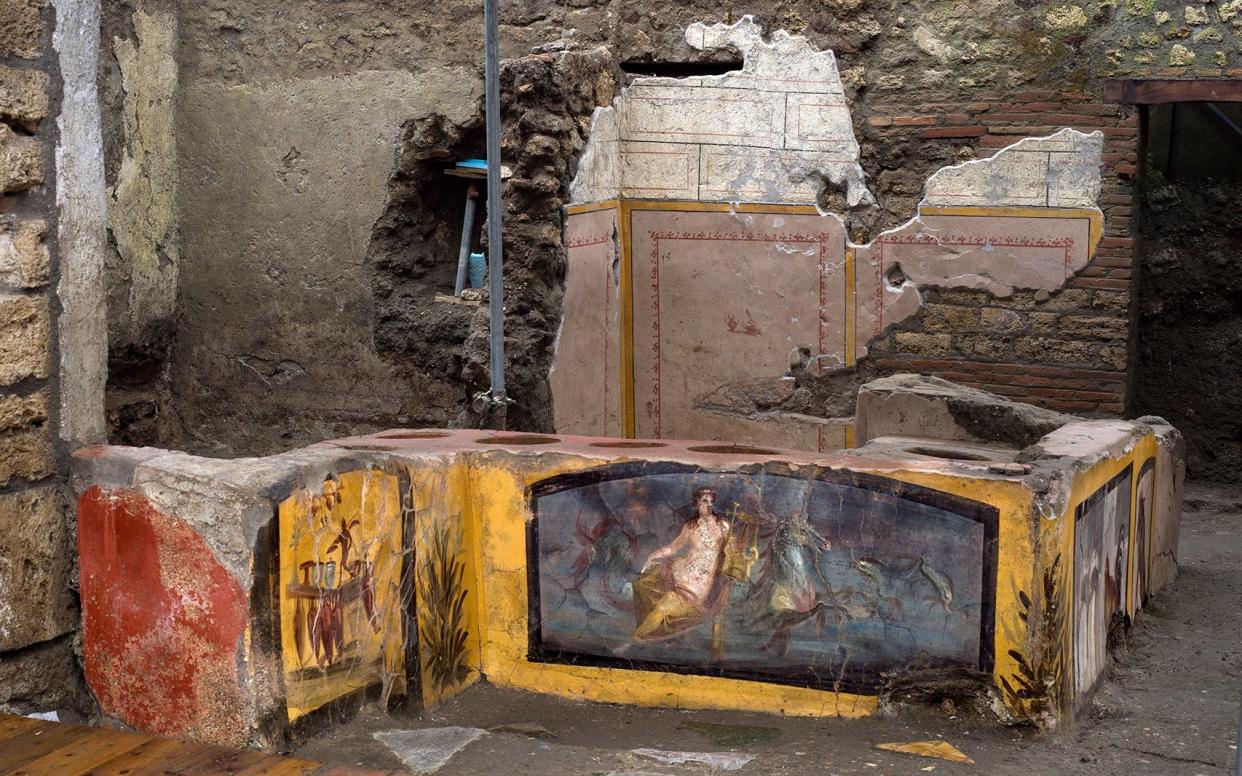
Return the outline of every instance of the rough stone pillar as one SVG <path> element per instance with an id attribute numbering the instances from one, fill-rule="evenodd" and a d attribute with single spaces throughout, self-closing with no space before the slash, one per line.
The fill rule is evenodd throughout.
<path id="1" fill-rule="evenodd" d="M 8 0 L 0 5 L 0 354 L 0 576 L 0 710 L 83 709 L 87 702 L 73 646 L 79 620 L 75 575 L 73 521 L 66 505 L 68 454 L 75 445 L 103 440 L 103 387 L 105 362 L 102 286 L 98 282 L 103 243 L 103 186 L 95 80 L 99 23 L 98 1 Z"/>

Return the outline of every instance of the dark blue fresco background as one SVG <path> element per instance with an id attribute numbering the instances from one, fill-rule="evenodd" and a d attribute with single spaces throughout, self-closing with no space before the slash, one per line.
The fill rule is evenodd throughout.
<path id="1" fill-rule="evenodd" d="M 811 574 L 821 600 L 836 604 L 820 622 L 806 621 L 792 629 L 785 654 L 769 643 L 773 631 L 754 625 L 765 604 L 747 597 L 752 585 L 735 582 L 725 612 L 726 653 L 715 668 L 830 683 L 838 679 L 874 681 L 878 674 L 916 667 L 978 666 L 979 662 L 981 600 L 983 595 L 984 531 L 981 523 L 945 510 L 862 487 L 765 472 L 754 474 L 688 472 L 652 474 L 608 480 L 540 496 L 536 499 L 539 631 L 542 649 L 597 657 L 673 664 L 693 671 L 710 663 L 711 625 L 706 623 L 679 639 L 654 643 L 633 643 L 634 616 L 628 605 L 629 588 L 649 553 L 673 540 L 690 514 L 694 489 L 709 485 L 717 490 L 715 511 L 738 526 L 735 511 L 766 512 L 769 520 L 783 520 L 806 509 L 812 527 L 833 545 L 826 553 L 804 549 L 806 561 L 817 563 L 821 577 Z M 921 563 L 951 578 L 955 592 L 946 612 L 941 596 L 916 564 Z M 761 555 L 751 574 L 751 584 L 759 581 L 773 525 L 757 545 Z M 853 564 L 862 558 L 876 560 L 882 571 L 873 583 Z M 587 571 L 580 585 L 574 579 L 575 563 Z M 610 518 L 617 523 L 600 537 L 599 526 Z M 592 543 L 596 552 L 584 554 Z"/>

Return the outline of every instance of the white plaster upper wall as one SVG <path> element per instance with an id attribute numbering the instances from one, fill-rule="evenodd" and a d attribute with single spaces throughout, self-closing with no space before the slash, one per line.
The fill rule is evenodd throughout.
<path id="1" fill-rule="evenodd" d="M 684 199 L 731 202 L 815 204 L 825 179 L 845 190 L 849 207 L 874 202 L 859 162 L 859 151 L 833 52 L 816 50 L 805 38 L 778 31 L 767 42 L 749 15 L 732 25 L 694 23 L 685 32 L 689 45 L 700 50 L 735 49 L 745 57 L 742 70 L 712 77 L 636 79 L 616 100 L 613 107 L 596 111 L 591 138 L 571 190 L 571 202 L 578 203 L 622 197 L 637 199 Z"/>
<path id="2" fill-rule="evenodd" d="M 1023 139 L 1001 150 L 989 158 L 969 161 L 938 170 L 927 181 L 922 206 L 1053 207 L 1095 208 L 1101 187 L 1100 167 L 1104 136 L 1098 131 L 1088 134 L 1067 128 L 1045 137 Z"/>
<path id="3" fill-rule="evenodd" d="M 620 191 L 619 164 L 619 136 L 617 122 L 617 111 L 615 107 L 595 108 L 592 118 L 592 125 L 587 145 L 580 159 L 577 173 L 570 186 L 570 204 L 576 204 L 604 201 L 618 198 Z M 614 98 L 615 106 L 620 98 Z"/>

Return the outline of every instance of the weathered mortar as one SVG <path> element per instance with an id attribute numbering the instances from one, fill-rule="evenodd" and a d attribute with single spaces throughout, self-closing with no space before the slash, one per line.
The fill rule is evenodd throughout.
<path id="1" fill-rule="evenodd" d="M 967 8 L 938 1 L 914 14 L 907 4 L 871 0 L 786 0 L 767 6 L 755 19 L 767 29 L 806 35 L 814 48 L 835 50 L 861 151 L 861 164 L 879 207 L 851 216 L 851 236 L 862 240 L 908 218 L 931 171 L 1062 126 L 1104 131 L 1106 240 L 1128 240 L 1130 175 L 1135 171 L 1137 135 L 1132 111 L 1096 102 L 1101 78 L 1121 73 L 1162 73 L 1179 45 L 1195 59 L 1163 74 L 1228 74 L 1240 18 L 1232 5 L 1178 4 L 1140 0 L 1113 5 L 1090 0 L 1054 6 L 989 2 Z M 162 350 L 179 336 L 152 329 L 140 371 L 124 358 L 115 361 L 114 375 L 136 381 L 110 395 L 115 436 L 130 442 L 158 441 L 203 449 L 272 449 L 345 430 L 364 430 L 368 419 L 431 424 L 477 422 L 466 411 L 469 395 L 486 383 L 481 323 L 469 311 L 425 302 L 452 269 L 460 204 L 442 195 L 413 194 L 430 161 L 416 148 L 369 170 L 392 181 L 375 228 L 365 267 L 347 275 L 374 288 L 375 308 L 349 307 L 335 314 L 352 320 L 349 334 L 316 347 L 309 329 L 282 328 L 281 337 L 299 340 L 296 356 L 227 345 L 228 357 L 211 361 L 231 377 L 218 392 L 199 385 L 211 372 L 167 374 Z M 176 61 L 181 81 L 249 86 L 379 71 L 412 71 L 458 65 L 478 79 L 481 24 L 478 6 L 456 1 L 395 12 L 362 2 L 302 4 L 218 1 L 177 11 Z M 980 322 L 981 332 L 949 331 L 910 320 L 900 342 L 874 348 L 873 356 L 949 376 L 970 372 L 975 382 L 1009 389 L 1006 366 L 1029 362 L 1035 353 L 1070 383 L 1101 375 L 1106 388 L 1075 395 L 1024 394 L 1028 399 L 1090 412 L 1121 412 L 1130 368 L 1121 314 L 1128 305 L 1130 246 L 1109 244 L 1067 292 L 1088 289 L 1095 297 L 1050 323 L 1042 308 L 978 296 L 949 303 Z M 729 51 L 696 52 L 683 35 L 692 22 L 734 21 L 741 11 L 703 2 L 668 7 L 600 0 L 568 7 L 534 0 L 504 10 L 503 55 L 516 58 L 548 40 L 584 50 L 602 42 L 620 62 L 731 60 Z M 510 314 L 515 406 L 512 423 L 544 429 L 547 331 L 555 330 L 563 248 L 546 235 L 523 236 L 513 227 L 515 265 L 528 241 L 562 257 L 538 262 L 544 269 L 511 277 L 512 289 L 530 289 L 536 315 Z M 297 430 L 261 421 L 200 431 L 198 419 L 250 403 L 257 394 L 296 392 L 306 380 L 307 351 L 373 350 L 363 332 L 372 329 L 381 366 L 364 354 L 363 408 L 331 400 Z M 437 154 L 477 152 L 478 112 L 437 137 L 407 122 L 412 143 L 429 140 Z M 105 103 L 123 110 L 122 49 L 105 57 Z M 137 41 L 127 4 L 109 1 L 110 39 Z M 1007 351 L 978 339 L 996 319 L 1007 336 L 1026 337 Z M 800 395 L 795 411 L 832 417 L 837 401 Z M 214 216 L 247 219 L 202 200 L 207 211 L 191 212 L 182 201 L 181 225 Z M 115 122 L 109 139 L 111 166 L 118 169 L 126 140 Z M 274 262 L 278 271 L 296 274 L 308 246 Z M 251 169 L 223 181 L 218 191 L 246 190 Z M 577 150 L 569 147 L 550 153 L 554 168 L 573 164 Z M 279 415 L 312 412 L 310 399 L 282 405 Z M 288 159 L 295 177 L 314 172 L 295 156 Z M 249 140 L 225 135 L 222 147 L 244 149 Z M 196 176 L 184 159 L 176 173 L 182 183 Z M 278 211 L 270 235 L 290 234 Z M 180 309 L 181 320 L 199 319 L 201 307 Z M 165 6 L 151 2 L 132 7 L 150 15 Z M 208 122 L 179 111 L 181 126 Z M 189 332 L 183 349 L 194 350 L 201 335 Z M 331 386 L 336 378 L 316 373 L 311 381 Z M 1011 309 L 1019 319 L 987 311 L 991 306 Z M 177 385 L 178 401 L 167 401 L 168 386 Z M 207 102 L 194 115 L 208 116 Z"/>
<path id="2" fill-rule="evenodd" d="M 368 260 L 376 303 L 375 342 L 382 357 L 394 366 L 409 387 L 396 419 L 406 424 L 474 426 L 481 421 L 468 410 L 471 395 L 488 387 L 487 310 L 435 300 L 435 295 L 452 291 L 465 186 L 442 174 L 450 159 L 482 156 L 481 116 L 478 111 L 454 122 L 450 117 L 432 116 L 408 123 L 400 148 L 386 208 L 373 233 Z M 584 149 L 591 111 L 612 99 L 614 65 L 606 50 L 546 54 L 505 61 L 501 70 L 503 109 L 509 119 L 501 147 L 511 173 L 504 190 L 507 378 L 510 393 L 518 402 L 508 415 L 515 427 L 551 431 L 550 398 L 546 380 L 560 304 L 564 259 L 561 210 L 578 154 Z"/>
<path id="3" fill-rule="evenodd" d="M 102 189 L 92 177 L 100 148 L 91 130 L 98 117 L 93 75 L 97 57 L 98 6 L 90 2 L 18 0 L 0 8 L 0 194 L 6 195 L 0 225 L 0 348 L 6 355 L 0 373 L 0 600 L 0 710 L 20 712 L 58 708 L 71 714 L 88 711 L 92 703 L 82 684 L 74 650 L 78 613 L 73 519 L 66 513 L 67 451 L 78 443 L 102 439 L 103 359 L 102 295 L 96 271 L 97 243 L 102 237 Z"/>

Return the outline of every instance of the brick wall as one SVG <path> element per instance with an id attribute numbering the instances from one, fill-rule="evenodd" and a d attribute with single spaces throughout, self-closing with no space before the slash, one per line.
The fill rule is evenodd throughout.
<path id="1" fill-rule="evenodd" d="M 1120 414 L 1125 411 L 1131 348 L 1130 302 L 1134 248 L 1131 235 L 1132 179 L 1136 172 L 1138 140 L 1137 112 L 1128 106 L 1106 104 L 1083 92 L 1062 93 L 1044 90 L 1001 95 L 964 104 L 945 102 L 870 106 L 863 130 L 866 137 L 887 144 L 945 144 L 947 149 L 971 148 L 977 157 L 986 157 L 1024 137 L 1045 135 L 1067 126 L 1084 132 L 1101 131 L 1104 135 L 1102 186 L 1099 204 L 1105 215 L 1103 238 L 1093 261 L 1056 294 L 1017 293 L 1005 300 L 976 291 L 930 291 L 921 314 L 871 345 L 871 353 L 878 371 L 921 371 L 1050 408 L 1086 414 Z"/>
<path id="2" fill-rule="evenodd" d="M 72 643 L 78 620 L 76 597 L 71 589 L 74 555 L 71 523 L 65 514 L 65 462 L 57 441 L 59 397 L 55 356 L 59 303 L 56 293 L 54 150 L 56 138 L 55 106 L 59 89 L 56 66 L 50 51 L 52 10 L 40 0 L 4 0 L 0 10 L 0 355 L 0 711 L 81 707 L 83 698 Z"/>

